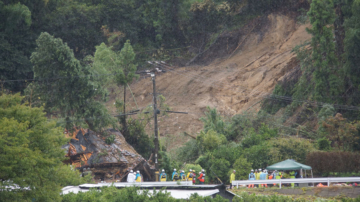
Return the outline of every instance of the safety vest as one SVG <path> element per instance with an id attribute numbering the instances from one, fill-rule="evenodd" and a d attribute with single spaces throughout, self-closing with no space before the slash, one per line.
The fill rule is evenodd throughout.
<path id="1" fill-rule="evenodd" d="M 188 180 L 191 181 L 193 180 L 193 173 L 189 172 L 187 175 Z"/>
<path id="2" fill-rule="evenodd" d="M 235 174 L 233 173 L 231 173 L 230 178 L 230 182 L 231 184 L 234 179 L 235 181 Z"/>
<path id="3" fill-rule="evenodd" d="M 183 172 L 182 174 L 181 172 L 180 177 L 182 181 L 186 181 L 186 176 Z"/>
<path id="4" fill-rule="evenodd" d="M 179 180 L 179 178 L 178 173 L 175 173 L 173 177 L 173 180 Z"/>
<path id="5" fill-rule="evenodd" d="M 136 182 L 141 182 L 141 175 L 139 174 L 137 174 L 136 178 Z"/>
<path id="6" fill-rule="evenodd" d="M 161 177 L 160 181 L 166 181 L 166 174 L 165 173 L 161 173 L 161 175 L 160 179 Z"/>
<path id="7" fill-rule="evenodd" d="M 260 180 L 260 173 L 255 173 L 255 178 L 256 180 Z"/>
<path id="8" fill-rule="evenodd" d="M 249 178 L 254 179 L 255 179 L 255 174 L 254 173 L 250 173 L 249 176 Z"/>

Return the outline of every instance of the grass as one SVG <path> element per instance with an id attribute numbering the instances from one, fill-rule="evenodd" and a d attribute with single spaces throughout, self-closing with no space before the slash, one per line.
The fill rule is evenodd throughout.
<path id="1" fill-rule="evenodd" d="M 278 187 L 264 188 L 250 188 L 252 189 L 244 188 L 238 188 L 238 190 L 235 186 L 235 189 L 231 190 L 234 194 L 240 195 L 245 192 L 246 193 L 258 195 L 262 195 L 266 196 L 277 195 L 288 196 L 294 199 L 303 199 L 307 201 L 327 201 L 329 200 L 336 201 L 349 198 L 346 194 L 342 193 L 341 190 L 346 189 L 350 189 L 348 188 L 355 189 L 352 187 L 325 187 L 321 188 L 317 187 L 305 187 L 301 188 L 297 187 L 293 188 L 289 187 L 285 187 L 280 190 L 294 190 L 294 194 L 291 194 L 291 192 L 285 194 L 283 193 L 279 193 L 280 189 Z M 335 196 L 327 197 L 319 197 L 319 196 L 322 191 L 333 192 L 338 192 L 338 195 L 334 197 Z"/>

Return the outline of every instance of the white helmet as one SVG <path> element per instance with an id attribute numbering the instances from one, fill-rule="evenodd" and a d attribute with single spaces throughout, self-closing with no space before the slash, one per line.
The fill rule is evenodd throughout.
<path id="1" fill-rule="evenodd" d="M 133 170 L 130 170 L 130 173 L 133 173 Z"/>
<path id="2" fill-rule="evenodd" d="M 162 168 L 162 172 L 165 172 L 164 168 L 163 170 Z"/>
<path id="3" fill-rule="evenodd" d="M 251 168 L 251 172 L 254 172 L 253 168 L 252 170 Z"/>
<path id="4" fill-rule="evenodd" d="M 189 169 L 190 172 L 192 172 L 192 169 Z"/>
<path id="5" fill-rule="evenodd" d="M 176 169 L 173 170 L 176 171 Z"/>
<path id="6" fill-rule="evenodd" d="M 203 170 L 202 168 L 201 172 L 205 172 L 204 168 Z"/>
<path id="7" fill-rule="evenodd" d="M 140 173 L 138 169 L 137 172 L 138 173 Z"/>
<path id="8" fill-rule="evenodd" d="M 262 171 L 261 167 L 260 169 L 257 170 Z"/>
<path id="9" fill-rule="evenodd" d="M 236 170 L 233 170 L 233 172 L 236 172 Z"/>

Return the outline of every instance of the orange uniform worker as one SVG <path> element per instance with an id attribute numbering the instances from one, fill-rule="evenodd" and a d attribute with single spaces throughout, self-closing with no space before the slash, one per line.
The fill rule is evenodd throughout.
<path id="1" fill-rule="evenodd" d="M 203 169 L 202 172 L 201 172 L 199 177 L 196 179 L 199 179 L 200 184 L 204 184 L 205 180 L 205 172 Z"/>
<path id="2" fill-rule="evenodd" d="M 250 175 L 249 173 L 249 180 L 255 180 L 255 176 L 254 171 L 252 168 Z M 249 187 L 250 188 L 254 188 L 254 184 L 250 184 Z"/>

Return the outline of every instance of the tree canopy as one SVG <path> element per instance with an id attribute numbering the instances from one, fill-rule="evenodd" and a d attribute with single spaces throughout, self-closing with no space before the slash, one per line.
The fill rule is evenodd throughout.
<path id="1" fill-rule="evenodd" d="M 60 191 L 62 187 L 68 184 L 77 184 L 85 182 L 79 176 L 79 172 L 72 171 L 68 166 L 62 164 L 62 160 L 64 160 L 65 153 L 61 148 L 62 145 L 66 144 L 67 140 L 63 134 L 63 129 L 56 126 L 56 122 L 52 121 L 48 121 L 42 108 L 30 107 L 25 103 L 23 103 L 23 98 L 19 94 L 11 95 L 3 94 L 0 98 L 0 187 L 1 191 L 0 194 L 1 199 L 7 201 L 22 201 L 35 199 L 37 201 L 53 201 L 60 200 Z M 18 186 L 18 189 L 7 189 Z"/>

